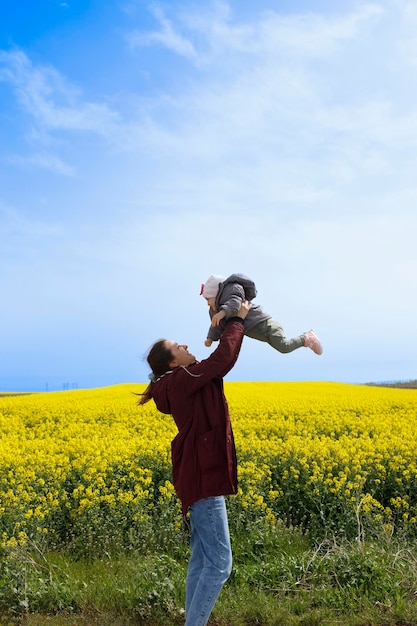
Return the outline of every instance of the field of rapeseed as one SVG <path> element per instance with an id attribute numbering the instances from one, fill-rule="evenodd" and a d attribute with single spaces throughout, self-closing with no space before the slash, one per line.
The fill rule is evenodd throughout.
<path id="1" fill-rule="evenodd" d="M 335 534 L 359 538 L 377 528 L 390 535 L 399 529 L 415 536 L 417 527 L 417 395 L 415 391 L 328 383 L 225 383 L 238 451 L 240 484 L 238 497 L 230 499 L 230 514 L 247 526 L 262 518 L 274 523 L 278 519 L 303 528 L 318 539 Z M 170 479 L 170 442 L 177 432 L 172 419 L 157 412 L 152 403 L 137 408 L 134 394 L 144 390 L 144 385 L 120 385 L 110 388 L 0 397 L 0 541 L 4 549 L 30 542 L 55 547 L 67 547 L 84 553 L 108 550 L 115 546 L 132 547 L 149 546 L 157 524 L 160 535 L 180 532 L 180 513 Z"/>

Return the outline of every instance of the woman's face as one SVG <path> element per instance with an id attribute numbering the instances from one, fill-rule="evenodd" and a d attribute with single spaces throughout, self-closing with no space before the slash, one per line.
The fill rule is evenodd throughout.
<path id="1" fill-rule="evenodd" d="M 184 344 L 179 344 L 170 340 L 166 340 L 164 344 L 166 348 L 170 350 L 172 355 L 172 361 L 169 363 L 170 367 L 174 367 L 182 365 L 188 366 L 196 361 L 195 356 L 188 351 L 188 346 Z"/>

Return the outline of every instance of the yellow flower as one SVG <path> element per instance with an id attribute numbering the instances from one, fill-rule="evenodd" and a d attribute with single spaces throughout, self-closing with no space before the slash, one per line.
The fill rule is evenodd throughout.
<path id="1" fill-rule="evenodd" d="M 235 505 L 248 515 L 263 517 L 271 521 L 280 517 L 298 523 L 351 524 L 353 530 L 359 521 L 381 520 L 386 524 L 404 525 L 413 531 L 417 524 L 417 394 L 413 391 L 331 383 L 226 383 L 225 387 L 238 453 L 239 488 Z M 55 533 L 54 524 L 70 517 L 72 524 L 101 525 L 104 515 L 107 521 L 120 516 L 128 523 L 145 523 L 156 508 L 178 506 L 171 479 L 170 444 L 177 431 L 172 417 L 159 414 L 152 402 L 137 408 L 132 392 L 143 392 L 144 385 L 120 385 L 99 389 L 0 397 L 0 511 L 4 530 L 0 545 L 19 540 L 19 531 L 30 537 Z"/>

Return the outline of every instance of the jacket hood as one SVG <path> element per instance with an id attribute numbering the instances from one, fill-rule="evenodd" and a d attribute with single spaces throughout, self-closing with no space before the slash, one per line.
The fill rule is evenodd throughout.
<path id="1" fill-rule="evenodd" d="M 226 285 L 236 283 L 240 284 L 244 289 L 246 300 L 250 301 L 257 296 L 257 290 L 255 284 L 252 279 L 243 274 L 239 273 L 235 273 L 230 276 L 222 282 L 221 288 L 224 288 Z"/>
<path id="2" fill-rule="evenodd" d="M 171 374 L 172 376 L 173 370 L 167 372 L 155 381 L 153 385 L 152 384 L 151 394 L 156 406 L 159 411 L 165 414 L 171 414 L 171 409 L 169 400 L 168 395 L 168 387 Z"/>
<path id="3" fill-rule="evenodd" d="M 178 372 L 183 371 L 188 375 L 192 377 L 198 377 L 202 374 L 193 374 L 188 368 L 188 366 L 182 365 L 168 371 L 156 380 L 152 386 L 151 395 L 155 403 L 157 408 L 161 413 L 173 415 L 169 399 L 169 392 L 173 393 L 172 377 L 176 375 Z M 198 361 L 193 362 L 198 364 Z"/>

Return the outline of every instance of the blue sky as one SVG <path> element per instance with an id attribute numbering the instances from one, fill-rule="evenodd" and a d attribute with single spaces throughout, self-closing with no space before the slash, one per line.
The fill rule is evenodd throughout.
<path id="1" fill-rule="evenodd" d="M 406 0 L 377 2 L 233 1 L 184 2 L 24 0 L 2 6 L 0 24 L 0 263 L 1 327 L 0 390 L 37 390 L 101 386 L 126 382 L 146 382 L 148 370 L 143 358 L 153 341 L 163 336 L 187 344 L 200 360 L 211 352 L 203 345 L 209 321 L 206 303 L 199 295 L 200 284 L 211 274 L 245 273 L 257 282 L 259 304 L 282 324 L 289 337 L 314 327 L 325 348 L 321 357 L 304 348 L 285 356 L 248 337 L 229 380 L 325 380 L 351 383 L 416 378 L 417 234 L 417 5 Z"/>

